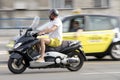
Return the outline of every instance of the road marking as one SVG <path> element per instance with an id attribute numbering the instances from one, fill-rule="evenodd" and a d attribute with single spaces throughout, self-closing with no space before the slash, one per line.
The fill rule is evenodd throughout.
<path id="1" fill-rule="evenodd" d="M 86 60 L 85 65 L 87 64 L 92 65 L 97 65 L 95 64 L 99 65 L 103 64 L 106 65 L 110 64 L 110 65 L 114 63 L 115 64 L 120 64 L 120 61 L 115 61 L 111 59 L 110 58 L 110 62 L 109 60 L 107 61 L 108 60 L 104 61 L 91 61 L 93 62 L 89 61 L 87 61 Z"/>
<path id="2" fill-rule="evenodd" d="M 89 73 L 82 73 L 80 74 L 91 75 L 99 75 L 102 74 L 100 75 L 105 74 L 120 74 L 120 72 L 93 72 Z"/>
<path id="3" fill-rule="evenodd" d="M 6 65 L 0 65 L 0 68 L 6 68 L 8 66 Z"/>
<path id="4" fill-rule="evenodd" d="M 0 44 L 8 44 L 9 41 L 0 41 Z"/>
<path id="5" fill-rule="evenodd" d="M 100 75 L 113 74 L 120 74 L 120 72 L 93 72 L 89 73 L 88 71 L 88 73 L 84 73 L 80 72 L 81 75 Z M 0 65 L 0 68 L 7 68 L 9 66 L 5 65 Z M 64 71 L 63 70 L 63 72 L 64 72 Z M 58 71 L 58 73 L 59 73 L 59 72 Z"/>
<path id="6" fill-rule="evenodd" d="M 80 72 L 80 74 L 87 75 L 98 75 L 111 74 L 120 74 L 120 72 L 92 72 L 88 73 L 90 72 L 86 73 L 88 72 L 84 73 Z M 0 65 L 0 68 L 7 68 L 9 66 L 5 65 Z M 64 71 L 63 70 L 63 72 L 64 72 Z"/>
<path id="7" fill-rule="evenodd" d="M 8 54 L 8 51 L 0 51 L 0 55 L 7 54 Z"/>

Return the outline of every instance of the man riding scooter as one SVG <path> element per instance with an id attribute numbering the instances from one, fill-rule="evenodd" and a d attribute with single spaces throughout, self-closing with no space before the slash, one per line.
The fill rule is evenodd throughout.
<path id="1" fill-rule="evenodd" d="M 50 24 L 47 28 L 43 30 L 38 33 L 39 35 L 46 34 L 46 33 L 49 34 L 49 38 L 40 38 L 40 42 L 37 44 L 41 46 L 40 48 L 39 46 L 40 50 L 38 51 L 42 51 L 39 53 L 41 53 L 41 57 L 37 60 L 35 61 L 38 62 L 44 62 L 45 49 L 46 49 L 45 45 L 47 45 L 53 47 L 57 47 L 61 45 L 62 41 L 62 22 L 59 18 L 59 16 L 58 18 L 59 13 L 57 9 L 51 9 L 49 13 Z"/>
<path id="2" fill-rule="evenodd" d="M 66 68 L 71 71 L 78 71 L 82 66 L 84 62 L 85 57 L 84 53 L 81 48 L 83 48 L 82 47 L 79 41 L 62 41 L 62 23 L 58 17 L 59 16 L 54 14 L 58 14 L 58 11 L 53 9 L 51 10 L 50 11 L 50 24 L 47 28 L 41 26 L 41 27 L 37 29 L 39 22 L 39 17 L 35 17 L 32 24 L 29 27 L 18 39 L 16 39 L 13 49 L 12 48 L 11 53 L 8 62 L 8 67 L 11 72 L 17 74 L 19 74 L 25 71 L 26 69 L 27 68 L 32 69 L 49 68 Z M 37 36 L 43 34 L 47 34 L 45 33 L 49 33 L 49 38 L 41 38 L 39 40 Z M 35 46 L 38 45 L 40 46 Z M 39 53 L 41 52 L 42 54 Z M 40 55 L 40 59 L 39 57 Z"/>

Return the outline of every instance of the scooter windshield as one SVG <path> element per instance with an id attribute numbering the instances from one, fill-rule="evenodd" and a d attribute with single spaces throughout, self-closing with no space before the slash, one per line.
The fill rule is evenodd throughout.
<path id="1" fill-rule="evenodd" d="M 29 28 L 36 29 L 37 28 L 39 24 L 40 18 L 39 16 L 35 16 L 33 21 Z"/>

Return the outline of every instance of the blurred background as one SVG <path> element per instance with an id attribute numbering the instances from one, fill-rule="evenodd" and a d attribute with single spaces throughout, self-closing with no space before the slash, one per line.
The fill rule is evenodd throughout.
<path id="1" fill-rule="evenodd" d="M 36 15 L 41 17 L 42 18 L 47 18 L 48 16 L 48 10 L 52 8 L 55 8 L 59 9 L 60 13 L 61 16 L 65 16 L 69 14 L 69 15 L 74 13 L 71 12 L 74 10 L 80 10 L 80 13 L 94 13 L 115 15 L 119 15 L 120 13 L 120 0 L 0 0 L 0 18 L 28 18 L 36 16 Z M 0 27 L 3 26 L 7 26 L 7 24 L 2 22 L 0 23 L 2 23 Z M 9 21 L 8 22 L 9 24 Z"/>
<path id="2" fill-rule="evenodd" d="M 68 15 L 87 13 L 94 14 L 101 14 L 116 15 L 120 15 L 120 0 L 0 0 L 0 51 L 2 51 L 6 50 L 5 46 L 9 41 L 11 39 L 19 33 L 19 28 L 24 27 L 25 27 L 29 26 L 32 22 L 32 21 L 35 16 L 39 16 L 41 18 L 40 25 L 41 25 L 48 21 L 48 13 L 49 9 L 56 8 L 60 11 L 60 17 Z"/>
<path id="3" fill-rule="evenodd" d="M 29 18 L 33 18 L 35 16 L 40 16 L 42 21 L 41 23 L 47 22 L 45 20 L 49 19 L 48 18 L 48 13 L 49 9 L 54 8 L 55 8 L 59 9 L 60 13 L 60 16 L 64 16 L 73 14 L 86 13 L 106 14 L 111 15 L 120 15 L 120 0 L 0 0 L 0 28 L 14 28 L 19 26 L 15 26 L 20 24 L 25 26 L 26 25 L 25 22 L 28 24 L 32 20 Z M 21 22 L 17 23 L 18 21 L 16 20 L 25 20 L 23 24 L 23 21 L 22 24 L 20 23 Z M 19 19 L 20 17 L 22 19 Z M 18 19 L 16 19 L 17 17 Z"/>

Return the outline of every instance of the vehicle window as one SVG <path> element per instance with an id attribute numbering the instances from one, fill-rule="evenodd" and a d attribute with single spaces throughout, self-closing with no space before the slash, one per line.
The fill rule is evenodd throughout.
<path id="1" fill-rule="evenodd" d="M 111 24 L 110 19 L 109 17 L 99 16 L 89 16 L 88 19 L 88 25 L 85 29 L 89 31 L 93 30 L 91 31 L 98 30 L 106 30 L 113 29 L 115 27 Z"/>
<path id="2" fill-rule="evenodd" d="M 75 18 L 68 19 L 63 22 L 63 32 L 75 32 L 79 29 L 83 29 L 84 27 L 84 18 L 82 17 L 73 17 Z"/>
<path id="3" fill-rule="evenodd" d="M 69 31 L 70 21 L 69 19 L 68 19 L 64 21 L 63 24 L 63 32 L 68 32 Z"/>
<path id="4" fill-rule="evenodd" d="M 112 25 L 112 26 L 117 27 L 119 23 L 118 24 L 118 19 L 116 18 L 111 18 L 110 21 Z"/>

